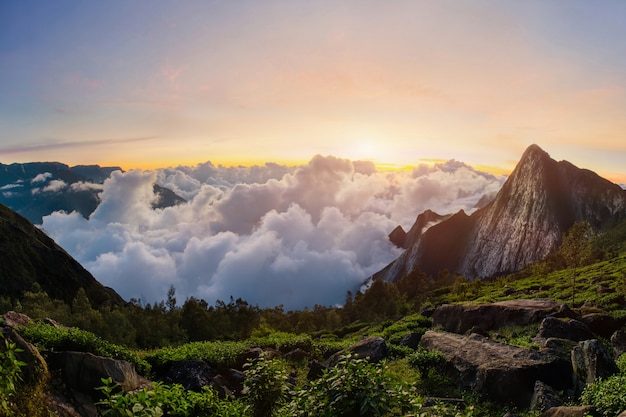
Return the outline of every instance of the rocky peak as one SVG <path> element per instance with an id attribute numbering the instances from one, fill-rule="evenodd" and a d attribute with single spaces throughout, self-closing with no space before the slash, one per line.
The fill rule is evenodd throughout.
<path id="1" fill-rule="evenodd" d="M 416 266 L 434 276 L 443 269 L 460 273 L 468 278 L 487 277 L 518 270 L 545 257 L 559 247 L 562 235 L 577 221 L 586 221 L 598 232 L 626 219 L 626 191 L 591 171 L 578 168 L 566 161 L 557 162 L 537 145 L 531 145 L 525 151 L 516 167 L 493 201 L 469 216 L 460 214 L 444 219 L 439 223 L 418 235 L 411 241 L 408 232 L 405 241 L 406 251 L 393 263 L 375 275 L 386 280 L 396 280 Z M 421 230 L 420 216 L 413 227 Z"/>

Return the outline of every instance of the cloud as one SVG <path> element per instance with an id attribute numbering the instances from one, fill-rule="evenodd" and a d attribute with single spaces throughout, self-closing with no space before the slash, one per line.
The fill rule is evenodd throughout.
<path id="1" fill-rule="evenodd" d="M 83 192 L 102 191 L 103 189 L 103 185 L 101 184 L 86 182 L 80 181 L 78 182 L 72 183 L 69 188 L 70 191 L 75 192 Z"/>
<path id="2" fill-rule="evenodd" d="M 45 182 L 53 176 L 51 173 L 47 172 L 43 173 L 41 173 L 36 176 L 31 180 L 31 184 L 34 184 L 41 183 Z"/>
<path id="3" fill-rule="evenodd" d="M 387 235 L 398 223 L 409 228 L 417 215 L 426 209 L 447 213 L 463 208 L 469 212 L 481 196 L 500 188 L 504 179 L 478 171 L 456 161 L 418 168 L 412 172 L 380 172 L 370 163 L 317 155 L 306 165 L 295 167 L 267 164 L 263 166 L 227 168 L 206 163 L 191 167 L 180 167 L 151 171 L 114 172 L 104 183 L 100 195 L 101 203 L 87 220 L 77 213 L 54 213 L 44 218 L 42 228 L 107 286 L 111 286 L 127 299 L 134 297 L 152 302 L 163 299 L 170 285 L 175 285 L 180 301 L 192 295 L 210 302 L 235 296 L 264 307 L 282 304 L 289 309 L 342 303 L 348 290 L 355 291 L 372 274 L 399 256 L 399 250 L 389 243 Z M 154 182 L 171 189 L 187 199 L 187 203 L 163 209 L 152 209 Z"/>
<path id="4" fill-rule="evenodd" d="M 42 189 L 43 192 L 58 192 L 66 188 L 67 187 L 67 183 L 62 180 L 51 180 L 47 186 Z"/>
<path id="5" fill-rule="evenodd" d="M 16 188 L 20 188 L 23 187 L 23 184 L 13 183 L 15 184 L 8 184 L 0 187 L 0 190 L 8 190 Z"/>

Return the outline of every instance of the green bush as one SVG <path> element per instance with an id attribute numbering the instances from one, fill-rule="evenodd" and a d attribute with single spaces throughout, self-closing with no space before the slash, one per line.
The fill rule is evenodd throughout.
<path id="1" fill-rule="evenodd" d="M 420 346 L 416 352 L 409 356 L 408 361 L 409 365 L 418 370 L 422 378 L 427 379 L 432 371 L 440 371 L 446 363 L 444 354 L 435 350 L 427 350 Z"/>
<path id="2" fill-rule="evenodd" d="M 150 365 L 135 352 L 125 347 L 108 342 L 92 333 L 75 328 L 59 328 L 43 323 L 40 322 L 19 328 L 20 334 L 28 341 L 34 344 L 39 348 L 60 351 L 70 351 L 89 352 L 99 356 L 110 357 L 116 359 L 126 360 L 134 366 L 140 374 L 148 375 L 150 370 Z"/>
<path id="3" fill-rule="evenodd" d="M 626 387 L 626 375 L 621 374 L 610 377 L 604 380 L 599 380 L 586 386 L 582 394 L 580 399 L 583 404 L 589 404 L 595 406 L 597 413 L 604 417 L 612 417 L 617 415 L 626 409 L 626 390 L 623 388 Z"/>
<path id="4" fill-rule="evenodd" d="M 288 389 L 287 379 L 288 377 L 285 364 L 279 360 L 267 360 L 262 356 L 246 365 L 246 375 L 243 393 L 252 407 L 254 417 L 270 417 L 275 409 L 285 400 Z"/>
<path id="5" fill-rule="evenodd" d="M 103 379 L 103 386 L 99 388 L 104 398 L 97 403 L 100 415 L 114 417 L 201 417 L 205 416 L 228 417 L 242 417 L 250 415 L 245 405 L 238 401 L 220 399 L 217 393 L 211 387 L 204 387 L 201 392 L 186 391 L 181 385 L 168 385 L 153 381 L 150 388 L 145 388 L 138 391 L 123 393 L 110 379 Z"/>
<path id="6" fill-rule="evenodd" d="M 336 366 L 326 371 L 320 378 L 293 392 L 292 400 L 279 410 L 278 416 L 332 417 L 337 416 L 351 417 L 362 416 L 387 416 L 404 415 L 420 409 L 419 399 L 412 390 L 394 382 L 384 365 L 373 364 L 364 359 L 356 359 L 345 355 Z"/>
<path id="7" fill-rule="evenodd" d="M 245 342 L 221 341 L 214 341 L 212 342 L 192 342 L 176 347 L 163 348 L 150 352 L 145 355 L 145 360 L 150 363 L 156 372 L 171 363 L 188 360 L 203 360 L 213 367 L 219 369 L 232 367 L 236 362 L 238 357 L 249 348 L 249 344 Z"/>
<path id="8" fill-rule="evenodd" d="M 17 385 L 21 380 L 21 368 L 27 364 L 17 359 L 16 354 L 23 350 L 17 348 L 15 344 L 5 339 L 1 332 L 0 337 L 4 343 L 4 347 L 0 349 L 0 415 L 12 416 L 17 405 L 13 402 L 17 389 Z"/>

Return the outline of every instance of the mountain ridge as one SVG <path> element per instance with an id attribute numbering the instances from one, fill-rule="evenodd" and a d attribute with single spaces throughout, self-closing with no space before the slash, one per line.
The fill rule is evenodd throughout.
<path id="1" fill-rule="evenodd" d="M 515 271 L 544 258 L 558 248 L 563 234 L 577 221 L 587 221 L 595 231 L 601 231 L 626 218 L 626 191 L 589 170 L 579 168 L 566 161 L 555 161 L 537 145 L 531 145 L 525 151 L 515 169 L 492 201 L 469 216 L 462 211 L 422 232 L 415 240 L 398 258 L 373 276 L 388 281 L 396 281 L 416 267 L 433 276 L 444 270 L 460 273 L 467 278 L 484 278 Z"/>

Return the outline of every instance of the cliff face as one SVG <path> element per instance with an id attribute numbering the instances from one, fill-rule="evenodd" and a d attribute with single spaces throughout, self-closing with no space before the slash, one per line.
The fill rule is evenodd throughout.
<path id="1" fill-rule="evenodd" d="M 397 260 L 374 276 L 393 282 L 416 266 L 433 276 L 443 269 L 460 273 L 468 278 L 487 277 L 518 270 L 545 257 L 559 247 L 562 235 L 577 221 L 587 221 L 598 232 L 626 219 L 626 191 L 590 171 L 578 168 L 566 161 L 557 162 L 539 147 L 533 144 L 526 150 L 514 171 L 491 203 L 468 216 L 460 213 L 430 228 L 420 235 Z"/>

